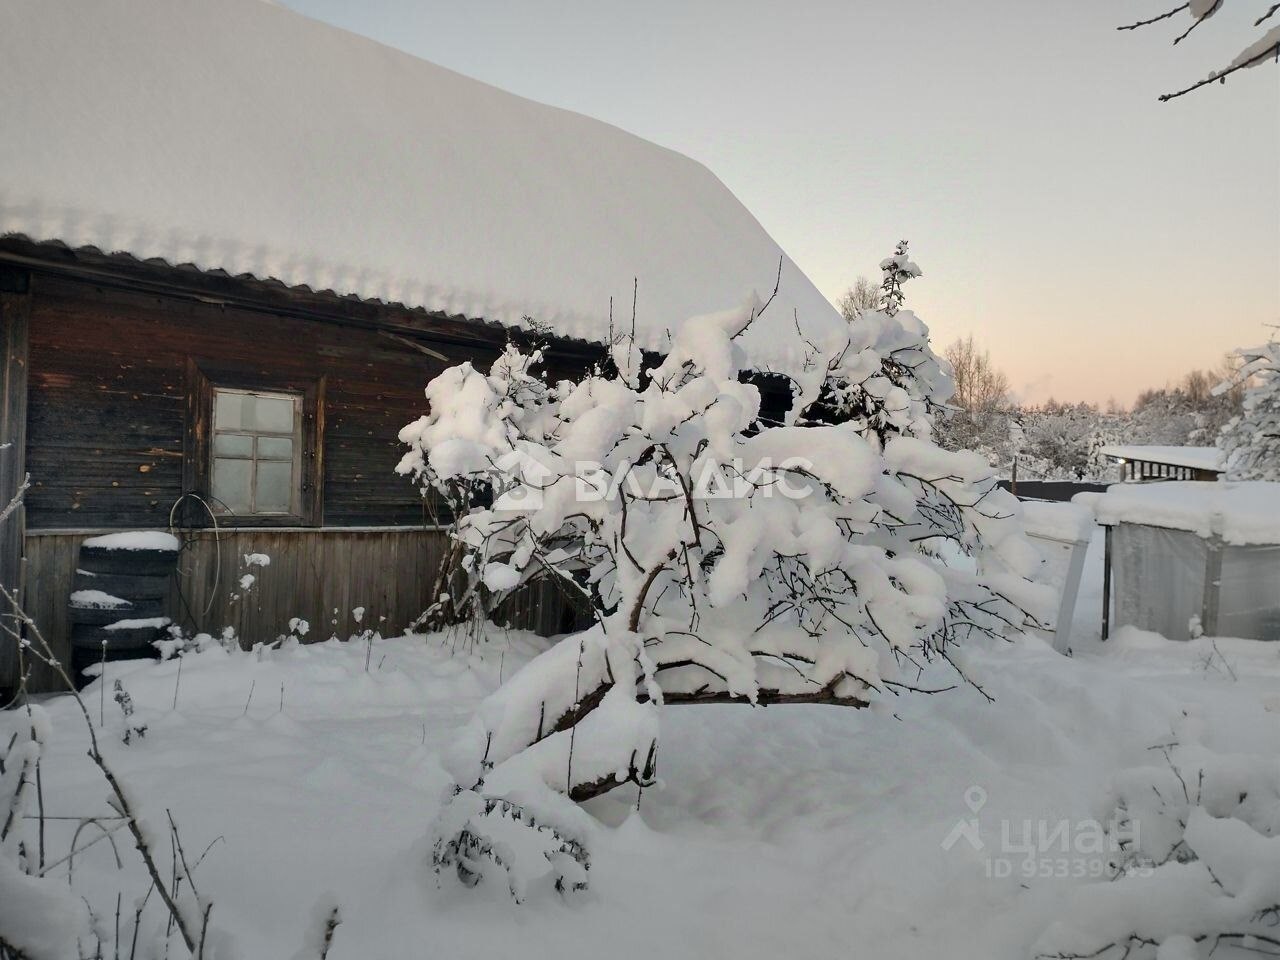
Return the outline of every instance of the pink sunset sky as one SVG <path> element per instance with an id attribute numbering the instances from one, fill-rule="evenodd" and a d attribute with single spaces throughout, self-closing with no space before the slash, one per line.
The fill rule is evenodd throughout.
<path id="1" fill-rule="evenodd" d="M 782 6 L 757 0 L 689 4 L 686 0 L 444 3 L 403 0 L 286 0 L 288 6 L 527 97 L 597 117 L 704 162 L 735 192 L 832 301 L 861 274 L 878 277 L 876 265 L 898 239 L 908 238 L 926 276 L 908 287 L 908 302 L 930 324 L 937 348 L 970 332 L 988 349 L 1022 400 L 1131 401 L 1141 389 L 1173 381 L 1191 368 L 1215 366 L 1229 349 L 1266 340 L 1280 319 L 1280 68 L 1266 64 L 1167 104 L 1155 99 L 1227 63 L 1255 34 L 1249 25 L 1261 13 L 1244 0 L 1229 5 L 1175 50 L 1170 42 L 1185 26 L 1181 18 L 1131 33 L 1114 28 L 1174 6 L 1169 0 L 1080 0 L 1072 3 L 804 0 Z"/>

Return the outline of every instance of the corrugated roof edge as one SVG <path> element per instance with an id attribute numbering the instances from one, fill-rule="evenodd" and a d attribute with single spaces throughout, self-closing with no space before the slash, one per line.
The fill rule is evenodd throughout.
<path id="1" fill-rule="evenodd" d="M 165 270 L 191 277 L 200 277 L 237 282 L 277 291 L 319 298 L 337 303 L 356 304 L 445 321 L 492 333 L 528 337 L 532 331 L 523 326 L 510 326 L 483 318 L 430 310 L 424 307 L 376 298 L 365 298 L 353 293 L 341 294 L 331 289 L 315 289 L 306 284 L 290 285 L 274 277 L 264 277 L 249 273 L 232 274 L 222 268 L 204 269 L 189 262 L 175 263 L 159 257 L 140 258 L 126 251 L 105 251 L 94 245 L 72 246 L 59 239 L 38 240 L 21 233 L 0 233 L 0 259 L 26 263 L 35 268 L 80 266 L 90 269 L 133 269 Z M 599 350 L 602 344 L 579 338 L 552 335 L 548 338 L 558 344 L 572 345 L 585 349 Z M 158 276 L 153 282 L 164 282 Z"/>
<path id="2" fill-rule="evenodd" d="M 427 338 L 449 341 L 478 339 L 494 345 L 511 338 L 525 342 L 535 332 L 526 327 L 513 327 L 491 320 L 447 313 L 378 298 L 363 298 L 356 294 L 340 294 L 331 289 L 316 290 L 305 284 L 289 285 L 275 277 L 263 277 L 248 273 L 232 274 L 222 269 L 203 269 L 189 262 L 176 264 L 159 257 L 139 258 L 126 251 L 106 252 L 91 244 L 73 247 L 61 240 L 36 240 L 25 234 L 0 234 L 0 261 L 24 263 L 35 268 L 69 269 L 83 268 L 87 271 L 124 271 L 126 278 L 164 285 L 164 279 L 157 276 L 148 278 L 126 276 L 130 271 L 167 271 L 188 278 L 203 278 L 247 285 L 257 290 L 314 298 L 322 302 L 293 305 L 300 312 L 324 318 L 326 303 L 352 305 L 376 311 L 386 310 L 450 325 L 458 330 L 425 330 L 406 325 L 379 324 L 377 317 L 354 318 Z M 593 358 L 603 357 L 603 342 L 549 333 L 545 338 L 557 348 Z M 257 302 L 246 290 L 235 297 L 242 305 L 264 309 L 280 309 L 285 305 Z M 769 380 L 791 380 L 786 374 L 764 368 L 755 368 L 751 373 Z M 661 354 L 651 351 L 644 352 L 655 363 L 661 359 Z M 330 314 L 327 319 L 337 321 L 354 319 Z M 190 292 L 209 300 L 209 294 L 196 290 Z"/>

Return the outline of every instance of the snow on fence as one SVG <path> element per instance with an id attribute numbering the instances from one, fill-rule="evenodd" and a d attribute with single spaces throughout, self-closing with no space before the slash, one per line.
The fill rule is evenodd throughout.
<path id="1" fill-rule="evenodd" d="M 1182 641 L 1200 634 L 1280 641 L 1280 483 L 1262 482 L 1236 483 L 1192 481 L 1144 485 L 1116 485 L 1096 501 L 1096 512 L 1107 533 L 1104 576 L 1103 635 L 1105 640 L 1112 626 L 1110 597 L 1114 591 L 1114 626 L 1131 625 Z"/>

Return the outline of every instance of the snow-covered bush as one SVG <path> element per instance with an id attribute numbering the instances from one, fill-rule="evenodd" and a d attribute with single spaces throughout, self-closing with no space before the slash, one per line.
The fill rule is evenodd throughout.
<path id="1" fill-rule="evenodd" d="M 426 503 L 442 502 L 450 518 L 450 547 L 438 571 L 432 592 L 434 601 L 414 626 L 429 631 L 461 625 L 470 628 L 469 638 L 479 636 L 490 614 L 513 589 L 527 578 L 494 569 L 487 572 L 485 562 L 470 552 L 459 526 L 472 511 L 492 501 L 494 470 L 501 466 L 496 462 L 514 450 L 514 442 L 525 430 L 537 436 L 537 422 L 550 398 L 546 382 L 533 371 L 542 360 L 542 350 L 536 346 L 525 353 L 509 343 L 486 377 L 480 377 L 469 363 L 450 368 L 429 383 L 425 394 L 432 410 L 443 415 L 426 417 L 404 428 L 399 438 L 413 447 L 398 469 L 421 479 Z"/>
<path id="2" fill-rule="evenodd" d="M 45 865 L 40 859 L 44 853 L 29 817 L 36 816 L 36 769 L 49 732 L 47 716 L 41 707 L 28 704 L 21 709 L 0 714 L 0 959 L 25 958 L 32 960 L 57 960 L 78 955 L 77 940 L 90 936 L 89 912 L 63 881 L 39 876 Z"/>
<path id="3" fill-rule="evenodd" d="M 998 451 L 996 462 L 1008 462 L 1016 451 L 1021 478 L 1086 481 L 1105 480 L 1115 476 L 1115 464 L 1102 453 L 1104 447 L 1132 440 L 1134 434 L 1126 429 L 1133 421 L 1116 414 L 1103 412 L 1088 403 L 1062 404 L 1051 399 L 1042 406 L 1021 408 L 1017 415 L 1023 426 L 1023 442 L 1020 450 Z"/>
<path id="4" fill-rule="evenodd" d="M 667 358 L 650 370 L 629 339 L 613 344 L 609 365 L 573 382 L 546 384 L 536 373 L 541 354 L 509 346 L 487 376 L 466 363 L 446 371 L 427 388 L 432 411 L 400 432 L 410 447 L 399 469 L 435 486 L 487 475 L 495 485 L 494 503 L 461 516 L 455 532 L 480 580 L 495 590 L 510 589 L 536 576 L 551 576 L 588 597 L 597 625 L 538 656 L 486 700 L 447 761 L 462 794 L 501 799 L 574 839 L 590 830 L 571 803 L 627 783 L 648 786 L 656 769 L 659 705 L 674 702 L 816 702 L 863 706 L 878 694 L 912 690 L 920 661 L 943 657 L 963 671 L 954 643 L 975 631 L 997 635 L 1049 617 L 1052 593 L 1028 580 L 1040 560 L 1020 530 L 1018 502 L 998 487 L 982 457 L 940 450 L 904 420 L 900 432 L 858 419 L 828 424 L 811 415 L 832 362 L 813 364 L 817 383 L 804 384 L 785 424 L 762 425 L 759 389 L 743 380 L 748 362 L 736 339 L 759 318 L 762 304 L 754 300 L 738 309 L 691 319 L 678 330 Z M 945 540 L 967 559 L 952 566 L 938 559 Z"/>
<path id="5" fill-rule="evenodd" d="M 1114 882 L 1087 885 L 1074 891 L 1063 907 L 1061 918 L 1037 941 L 1035 957 L 1057 960 L 1081 960 L 1086 957 L 1104 960 L 1163 960 L 1168 956 L 1198 960 L 1204 956 L 1280 956 L 1280 759 L 1275 755 L 1221 755 L 1194 743 L 1169 743 L 1152 748 L 1159 762 L 1123 771 L 1115 778 L 1112 819 L 1129 839 Z"/>
<path id="6" fill-rule="evenodd" d="M 1242 413 L 1226 424 L 1218 438 L 1218 445 L 1224 454 L 1227 480 L 1263 480 L 1280 481 L 1280 342 L 1272 342 L 1260 347 L 1236 351 L 1241 363 L 1235 378 L 1219 385 L 1217 392 L 1224 392 L 1240 384 L 1246 385 Z"/>
<path id="7" fill-rule="evenodd" d="M 435 873 L 451 868 L 465 886 L 476 886 L 488 873 L 500 871 L 513 899 L 521 903 L 528 894 L 530 883 L 549 875 L 555 889 L 561 893 L 586 889 L 590 861 L 585 846 L 579 840 L 566 836 L 562 829 L 538 820 L 531 812 L 508 800 L 494 797 L 481 797 L 481 783 L 477 789 L 456 791 L 455 796 L 435 825 L 432 860 Z M 536 856 L 530 857 L 531 842 L 535 845 Z M 526 869 L 532 858 L 533 871 Z"/>
<path id="8" fill-rule="evenodd" d="M 64 857 L 46 849 L 47 818 L 40 786 L 40 758 L 51 731 L 46 712 L 27 701 L 19 710 L 0 711 L 0 960 L 63 960 L 74 957 L 136 956 L 139 944 L 151 956 L 199 958 L 220 956 L 218 941 L 225 939 L 209 929 L 213 901 L 195 895 L 193 872 L 200 862 L 188 863 L 173 816 L 166 811 L 172 866 L 169 876 L 162 875 L 157 854 L 163 843 L 152 822 L 142 816 L 145 800 L 123 781 L 104 751 L 104 743 L 78 690 L 36 626 L 10 592 L 0 585 L 0 594 L 13 610 L 5 619 L 27 630 L 29 639 L 10 626 L 3 629 L 7 639 L 19 643 L 20 659 L 33 658 L 58 673 L 84 722 L 88 738 L 88 757 L 102 776 L 111 813 L 82 816 Z M 150 879 L 150 891 L 135 896 L 132 916 L 122 916 L 120 906 L 129 891 L 117 888 L 111 904 L 94 904 L 74 889 L 76 856 L 97 841 L 80 839 L 83 828 L 92 826 L 101 831 L 100 840 L 125 830 Z M 133 721 L 133 702 L 117 679 L 114 696 L 124 716 L 124 744 L 143 737 L 146 727 Z M 160 917 L 143 915 L 153 892 L 160 905 Z M 105 912 L 115 906 L 115 926 L 110 925 Z M 115 839 L 110 840 L 118 865 L 121 857 Z M 18 692 L 25 701 L 25 679 Z"/>

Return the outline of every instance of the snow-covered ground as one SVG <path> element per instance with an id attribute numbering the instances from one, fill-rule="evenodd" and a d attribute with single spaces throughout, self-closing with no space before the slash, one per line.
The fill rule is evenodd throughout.
<path id="1" fill-rule="evenodd" d="M 472 655 L 453 648 L 445 637 L 403 637 L 366 644 L 331 642 L 257 654 L 199 653 L 153 666 L 108 665 L 133 699 L 146 738 L 122 745 L 124 718 L 98 683 L 85 692 L 96 723 L 104 714 L 109 757 L 157 829 L 171 810 L 190 858 L 214 843 L 195 874 L 200 894 L 214 903 L 212 925 L 233 939 L 238 957 L 286 960 L 315 936 L 317 906 L 336 901 L 342 914 L 330 958 L 644 957 L 709 958 L 947 957 L 985 959 L 1027 957 L 1052 921 L 1073 916 L 1081 887 L 1100 883 L 1104 857 L 1050 849 L 1033 851 L 1029 877 L 1020 840 L 1065 821 L 1070 834 L 1111 816 L 1114 778 L 1126 769 L 1152 764 L 1152 745 L 1193 738 L 1209 750 L 1262 757 L 1280 752 L 1280 646 L 1238 641 L 1174 644 L 1129 630 L 1104 646 L 1096 641 L 1099 575 L 1095 549 L 1082 590 L 1073 658 L 1062 657 L 1036 638 L 971 651 L 972 668 L 996 700 L 990 704 L 970 688 L 891 700 L 886 711 L 813 706 L 674 706 L 663 711 L 659 787 L 646 791 L 635 814 L 635 793 L 592 801 L 601 825 L 591 838 L 591 890 L 563 898 L 546 888 L 517 906 L 497 883 L 470 890 L 432 874 L 427 836 L 450 782 L 438 756 L 478 701 L 547 641 L 498 631 Z M 42 768 L 46 811 L 55 817 L 108 813 L 102 779 L 85 757 L 84 725 L 68 697 L 47 701 L 55 734 Z M 76 857 L 75 883 L 111 921 L 123 876 L 125 922 L 147 885 L 136 857 L 121 838 L 122 874 L 105 842 Z M 50 851 L 66 851 L 74 822 L 53 821 L 45 841 Z M 13 712 L 0 716 L 0 734 L 18 721 Z"/>

